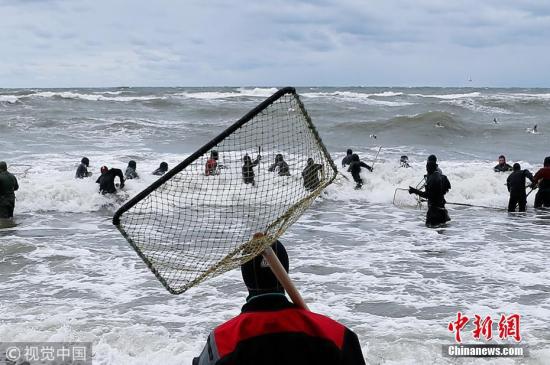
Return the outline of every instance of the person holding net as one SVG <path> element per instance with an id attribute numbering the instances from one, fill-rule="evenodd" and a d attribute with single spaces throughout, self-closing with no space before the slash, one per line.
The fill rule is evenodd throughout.
<path id="1" fill-rule="evenodd" d="M 242 170 L 243 180 L 245 184 L 252 184 L 252 186 L 255 186 L 255 174 L 253 168 L 257 166 L 261 160 L 261 156 L 258 154 L 257 158 L 253 162 L 250 157 L 247 153 L 243 158 L 243 165 Z"/>
<path id="2" fill-rule="evenodd" d="M 304 169 L 302 173 L 303 181 L 304 186 L 306 190 L 311 192 L 317 189 L 320 184 L 319 175 L 318 173 L 323 169 L 323 165 L 315 163 L 312 157 L 307 159 L 307 165 Z"/>
<path id="3" fill-rule="evenodd" d="M 275 156 L 275 160 L 274 162 L 268 169 L 269 172 L 273 172 L 277 170 L 278 170 L 278 175 L 281 176 L 290 176 L 289 166 L 288 165 L 284 159 L 282 154 L 278 154 Z"/>
<path id="4" fill-rule="evenodd" d="M 285 295 L 285 290 L 274 274 L 265 259 L 260 255 L 242 265 L 241 270 L 243 280 L 248 290 L 248 297 L 239 315 L 215 328 L 210 334 L 203 350 L 199 357 L 193 359 L 193 365 L 245 364 L 280 365 L 306 364 L 357 365 L 365 363 L 357 335 L 345 326 L 325 316 L 308 311 L 290 302 Z M 289 270 L 289 259 L 285 247 L 277 241 L 271 247 L 287 273 Z"/>

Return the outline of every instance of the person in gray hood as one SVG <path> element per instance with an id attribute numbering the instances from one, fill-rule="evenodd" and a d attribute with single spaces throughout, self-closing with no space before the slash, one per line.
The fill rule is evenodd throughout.
<path id="1" fill-rule="evenodd" d="M 19 186 L 16 178 L 14 175 L 7 171 L 7 165 L 5 161 L 0 161 L 0 218 L 12 218 L 15 205 L 15 194 L 14 192 L 18 190 Z"/>
<path id="2" fill-rule="evenodd" d="M 128 164 L 127 168 L 125 172 L 125 179 L 137 179 L 140 177 L 139 176 L 136 170 L 137 166 L 135 161 L 134 160 L 130 160 Z"/>

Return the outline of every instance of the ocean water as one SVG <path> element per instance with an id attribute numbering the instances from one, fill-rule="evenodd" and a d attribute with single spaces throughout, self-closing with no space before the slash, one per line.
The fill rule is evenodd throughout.
<path id="1" fill-rule="evenodd" d="M 532 210 L 534 194 L 529 195 L 527 214 L 509 214 L 502 210 L 507 204 L 506 175 L 491 172 L 500 153 L 535 173 L 550 153 L 550 89 L 352 88 L 298 88 L 299 94 L 338 166 L 347 148 L 353 148 L 369 165 L 381 148 L 373 173 L 364 172 L 365 186 L 357 192 L 347 180 L 340 178 L 282 238 L 290 254 L 291 275 L 311 309 L 340 321 L 357 332 L 368 364 L 550 364 L 550 213 Z M 177 297 L 166 292 L 110 222 L 114 212 L 123 202 L 156 180 L 149 174 L 164 160 L 172 167 L 277 90 L 276 88 L 234 88 L 0 89 L 0 156 L 20 180 L 14 222 L 1 222 L 0 235 L 0 341 L 94 341 L 94 364 L 184 364 L 200 353 L 210 329 L 238 313 L 247 294 L 237 269 L 202 284 Z M 521 314 L 521 344 L 529 346 L 529 357 L 522 360 L 457 360 L 441 357 L 441 345 L 453 343 L 454 335 L 446 328 L 459 311 L 470 317 L 490 315 L 496 323 L 501 314 Z M 425 209 L 392 205 L 395 189 L 417 184 L 422 178 L 427 155 L 436 154 L 452 185 L 447 201 L 495 208 L 448 206 L 452 221 L 445 228 L 429 229 L 424 226 Z M 102 165 L 124 168 L 130 159 L 136 160 L 141 180 L 128 182 L 124 192 L 115 198 L 98 195 L 95 178 L 75 181 L 74 173 L 83 155 L 91 160 L 90 170 L 97 176 Z M 495 323 L 494 341 L 473 341 L 471 322 L 463 334 L 464 343 L 501 343 Z M 412 168 L 399 168 L 400 155 L 408 154 Z"/>

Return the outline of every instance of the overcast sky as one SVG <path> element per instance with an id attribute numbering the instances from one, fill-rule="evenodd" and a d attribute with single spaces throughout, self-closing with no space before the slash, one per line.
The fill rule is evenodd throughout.
<path id="1" fill-rule="evenodd" d="M 218 0 L 81 0 L 0 0 L 0 87 L 169 86 L 425 86 L 501 86 L 550 87 L 550 1 L 534 0 L 467 0 L 461 1 L 409 0 L 269 0 L 232 1 Z"/>

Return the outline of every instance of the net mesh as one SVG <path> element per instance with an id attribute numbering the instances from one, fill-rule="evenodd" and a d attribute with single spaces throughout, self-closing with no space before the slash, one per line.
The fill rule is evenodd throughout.
<path id="1" fill-rule="evenodd" d="M 418 209 L 422 208 L 422 201 L 417 195 L 413 194 L 409 194 L 408 189 L 401 188 L 397 188 L 394 193 L 393 201 L 393 205 L 397 207 L 403 208 L 407 207 L 408 208 L 418 208 Z"/>
<path id="2" fill-rule="evenodd" d="M 298 219 L 325 187 L 333 181 L 337 171 L 294 89 L 281 90 L 208 144 L 177 166 L 165 176 L 120 209 L 115 215 L 114 222 L 132 246 L 166 288 L 175 295 L 207 279 L 237 267 L 256 256 L 284 233 L 287 228 Z M 252 238 L 258 232 L 264 233 L 264 237 Z"/>

